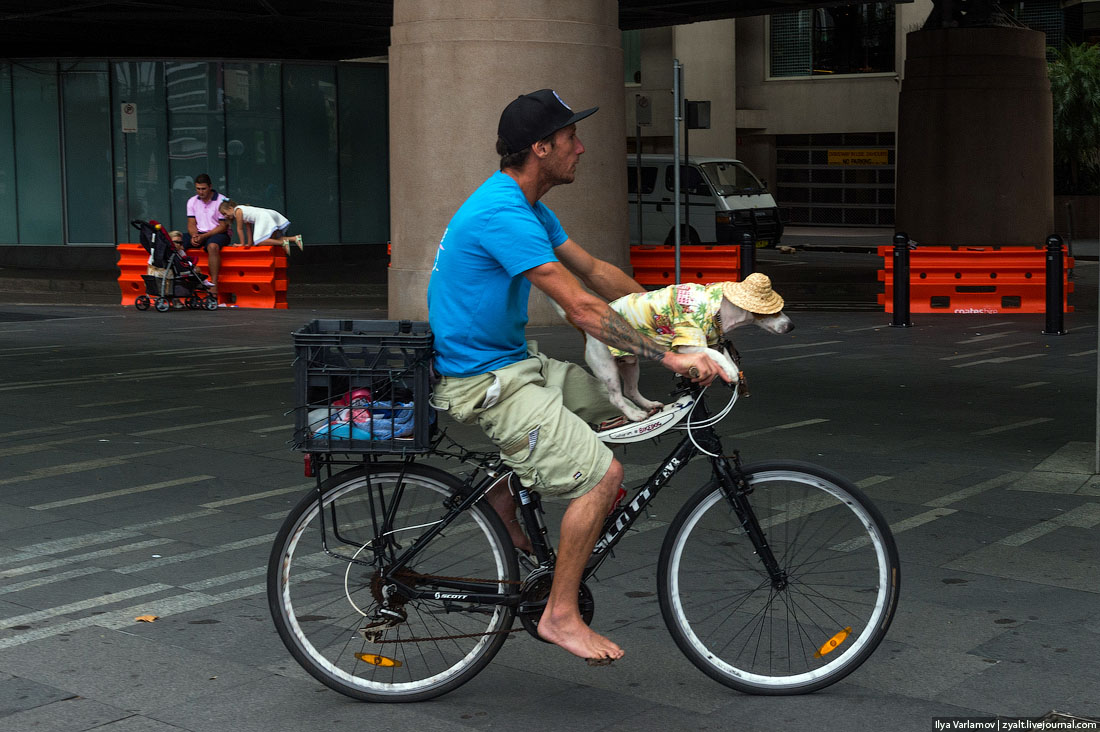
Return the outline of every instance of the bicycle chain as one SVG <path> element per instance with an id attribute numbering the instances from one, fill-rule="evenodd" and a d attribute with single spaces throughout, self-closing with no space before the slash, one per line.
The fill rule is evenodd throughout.
<path id="1" fill-rule="evenodd" d="M 522 626 L 518 628 L 480 633 L 459 634 L 444 636 L 435 636 L 420 638 L 410 638 L 386 640 L 382 639 L 367 642 L 379 645 L 387 644 L 431 642 L 433 641 L 472 638 L 493 635 L 508 634 L 524 630 Z M 410 571 L 404 571 L 401 576 L 418 579 L 434 579 L 465 582 L 506 584 L 513 585 L 523 585 L 523 580 L 486 580 L 479 578 L 454 577 L 437 575 L 426 575 Z"/>

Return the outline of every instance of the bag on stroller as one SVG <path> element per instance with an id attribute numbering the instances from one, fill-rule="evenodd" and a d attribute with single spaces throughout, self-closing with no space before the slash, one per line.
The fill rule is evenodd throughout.
<path id="1" fill-rule="evenodd" d="M 189 308 L 213 310 L 217 309 L 217 298 L 209 290 L 204 276 L 199 272 L 190 258 L 176 248 L 163 225 L 152 219 L 148 221 L 134 220 L 130 224 L 139 231 L 141 244 L 150 255 L 149 263 L 152 274 L 142 275 L 146 288 L 146 293 L 135 298 L 134 306 L 139 310 L 148 310 L 151 303 L 158 312 L 167 312 L 175 303 L 180 302 Z"/>

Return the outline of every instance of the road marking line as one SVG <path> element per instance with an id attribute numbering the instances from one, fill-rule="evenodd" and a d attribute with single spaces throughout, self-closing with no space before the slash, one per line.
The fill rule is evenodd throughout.
<path id="1" fill-rule="evenodd" d="M 1053 421 L 1053 418 L 1038 418 L 1014 423 L 1013 423 L 972 433 L 979 436 L 985 436 L 1044 423 Z"/>
<path id="2" fill-rule="evenodd" d="M 1080 528 L 1092 528 L 1100 524 L 1100 504 L 1090 503 L 1069 510 L 1062 514 L 1043 521 L 1030 527 L 1000 539 L 997 543 L 1009 546 L 1019 546 L 1052 532 L 1064 526 Z"/>
<path id="3" fill-rule="evenodd" d="M 194 429 L 198 429 L 225 424 L 229 424 L 258 419 L 267 419 L 272 415 L 260 414 L 243 417 L 234 418 L 182 425 L 172 427 L 141 431 L 132 433 L 135 436 L 147 436 Z"/>
<path id="4" fill-rule="evenodd" d="M 1021 384 L 1014 387 L 1014 388 L 1019 389 L 1023 389 L 1032 388 L 1040 386 L 1049 384 L 1051 382 L 1041 381 L 1037 381 L 1035 382 L 1030 382 L 1025 384 Z"/>
<path id="5" fill-rule="evenodd" d="M 938 360 L 947 361 L 960 360 L 972 358 L 994 353 L 1005 350 L 1034 344 L 1029 341 L 1027 342 L 1022 342 L 1007 344 L 995 347 L 991 347 L 975 351 L 964 353 L 954 354 L 950 356 L 942 357 Z"/>
<path id="6" fill-rule="evenodd" d="M 955 509 L 943 508 L 936 508 L 890 525 L 891 533 L 895 535 L 957 512 Z M 838 551 L 850 551 L 868 545 L 871 540 L 866 536 L 859 536 L 847 541 L 836 544 L 829 548 Z"/>
<path id="7" fill-rule="evenodd" d="M 828 422 L 828 419 L 817 418 L 808 420 L 749 431 L 740 433 L 733 435 L 733 438 L 744 438 L 777 431 L 797 428 L 822 423 Z"/>
<path id="8" fill-rule="evenodd" d="M 17 347 L 0 349 L 0 357 L 10 354 L 13 355 L 26 355 L 21 352 L 32 351 L 45 351 L 53 349 L 64 349 L 64 345 L 60 344 L 54 345 L 35 346 L 21 347 Z"/>
<path id="9" fill-rule="evenodd" d="M 120 419 L 126 419 L 138 417 L 143 417 L 151 415 L 165 414 L 182 411 L 201 409 L 200 405 L 185 406 L 173 407 L 155 410 L 149 410 L 133 413 L 117 414 L 66 421 L 61 423 L 65 425 L 74 425 L 106 421 Z"/>
<path id="10" fill-rule="evenodd" d="M 759 348 L 743 349 L 746 352 L 758 352 L 774 350 L 793 350 L 811 348 L 845 342 L 840 340 L 825 341 L 810 343 L 805 343 L 787 344 L 775 346 L 767 346 Z"/>
<path id="11" fill-rule="evenodd" d="M 264 386 L 293 383 L 294 378 L 283 378 L 281 379 L 257 380 L 224 386 L 208 387 L 196 389 L 195 392 L 209 392 L 223 390 L 237 389 L 245 387 Z M 282 370 L 285 366 L 273 367 Z"/>
<path id="12" fill-rule="evenodd" d="M 125 567 L 115 568 L 115 572 L 126 575 L 143 571 L 211 556 L 263 544 L 270 544 L 273 538 L 269 533 L 259 536 L 223 544 L 217 546 L 150 560 Z"/>
<path id="13" fill-rule="evenodd" d="M 75 556 L 37 562 L 6 570 L 0 570 L 0 579 L 8 578 L 69 565 L 75 562 L 93 561 L 98 559 L 134 551 L 138 551 L 174 542 L 174 539 L 164 538 L 158 538 L 119 546 Z M 38 557 L 23 557 L 30 561 Z"/>
<path id="14" fill-rule="evenodd" d="M 1019 480 L 1024 474 L 1017 472 L 1010 472 L 1002 475 L 923 503 L 926 507 L 943 507 L 978 494 Z"/>
<path id="15" fill-rule="evenodd" d="M 55 432 L 64 430 L 66 428 L 59 426 L 51 426 L 47 427 L 40 427 L 30 428 L 4 433 L 0 433 L 0 438 L 7 438 L 33 434 L 39 434 L 47 432 Z"/>
<path id="16" fill-rule="evenodd" d="M 780 362 L 797 360 L 829 356 L 837 354 L 841 352 L 815 352 L 817 353 L 804 354 L 795 356 L 791 356 L 772 359 L 776 362 Z"/>
<path id="17" fill-rule="evenodd" d="M 990 359 L 986 359 L 960 364 L 952 365 L 952 368 L 963 368 L 986 364 L 999 364 L 1036 358 L 1045 357 L 1046 354 L 1039 353 L 1013 357 L 1003 357 Z"/>
<path id="18" fill-rule="evenodd" d="M 98 435 L 83 435 L 79 437 L 56 440 L 40 441 L 29 444 L 0 449 L 0 457 L 8 457 L 16 455 L 27 454 L 48 450 L 56 446 L 93 439 Z"/>
<path id="19" fill-rule="evenodd" d="M 143 398 L 137 398 L 135 399 L 129 399 L 112 401 L 91 403 L 75 405 L 73 406 L 77 408 L 88 408 L 108 406 L 115 406 L 125 404 L 130 404 L 143 402 L 147 400 Z"/>
<path id="20" fill-rule="evenodd" d="M 1093 355 L 1097 354 L 1097 349 L 1093 349 L 1085 351 L 1068 354 L 1071 357 L 1077 357 Z"/>
<path id="21" fill-rule="evenodd" d="M 47 477 L 51 477 L 126 464 L 130 458 L 188 449 L 187 445 L 180 445 L 161 449 L 123 455 L 115 457 L 76 462 L 43 468 L 37 468 L 30 471 L 25 475 L 0 480 L 0 485 L 5 485 L 35 480 Z"/>
<path id="22" fill-rule="evenodd" d="M 266 583 L 260 583 L 216 595 L 194 592 L 151 600 L 119 610 L 69 621 L 20 633 L 12 637 L 0 639 L 0 649 L 11 647 L 93 626 L 119 630 L 134 626 L 134 615 L 151 613 L 163 618 L 266 592 Z M 324 577 L 326 572 L 303 572 L 298 578 L 298 582 L 306 582 Z"/>
<path id="23" fill-rule="evenodd" d="M 275 432 L 284 430 L 288 432 L 293 431 L 293 425 L 281 425 L 281 426 L 262 428 L 251 430 L 251 432 L 261 434 Z"/>
<path id="24" fill-rule="evenodd" d="M 89 609 L 167 590 L 175 589 L 172 585 L 154 583 L 95 597 L 88 599 L 53 607 L 48 609 L 5 618 L 0 621 L 7 627 L 32 623 L 58 616 Z"/>
<path id="25" fill-rule="evenodd" d="M 7 585 L 0 587 L 0 595 L 21 591 L 57 582 L 65 581 L 87 575 L 107 571 L 99 567 L 84 567 L 50 575 Z"/>
<path id="26" fill-rule="evenodd" d="M 306 483 L 298 485 L 242 496 L 201 504 L 199 505 L 204 508 L 220 508 L 226 506 L 258 500 L 269 497 L 304 491 L 314 487 L 314 483 Z"/>
<path id="27" fill-rule="evenodd" d="M 210 578 L 181 586 L 185 589 L 196 591 L 202 591 L 214 587 L 258 576 L 262 576 L 266 574 L 267 567 L 258 567 L 216 577 Z"/>
<path id="28" fill-rule="evenodd" d="M 160 489 L 164 488 L 190 484 L 214 479 L 214 476 L 206 475 L 198 475 L 154 483 L 79 497 L 30 506 L 29 509 L 42 510 L 47 510 L 60 507 L 85 503 Z"/>
<path id="29" fill-rule="evenodd" d="M 1003 332 L 991 334 L 980 335 L 967 339 L 955 342 L 958 344 L 967 344 L 987 341 L 989 340 L 1002 338 L 1019 331 L 1013 330 L 1009 330 Z"/>
<path id="30" fill-rule="evenodd" d="M 866 488 L 874 485 L 892 480 L 893 476 L 872 475 L 855 483 L 856 486 L 860 488 Z"/>
<path id="31" fill-rule="evenodd" d="M 204 517 L 218 513 L 214 510 L 203 510 L 167 517 L 128 526 L 43 542 L 18 548 L 17 550 L 28 555 L 47 555 L 60 554 L 89 546 L 132 538 L 140 536 L 142 531 L 147 529 Z M 0 559 L 0 564 L 9 564 L 14 563 L 5 557 Z M 80 556 L 66 558 L 70 561 L 80 561 Z"/>

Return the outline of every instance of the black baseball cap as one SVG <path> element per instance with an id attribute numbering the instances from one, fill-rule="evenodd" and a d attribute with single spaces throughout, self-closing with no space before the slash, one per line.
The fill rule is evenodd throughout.
<path id="1" fill-rule="evenodd" d="M 513 154 L 546 137 L 595 113 L 598 106 L 576 113 L 551 89 L 543 89 L 525 95 L 521 95 L 507 106 L 502 113 L 498 126 L 498 136 L 503 139 L 507 150 L 505 154 Z"/>

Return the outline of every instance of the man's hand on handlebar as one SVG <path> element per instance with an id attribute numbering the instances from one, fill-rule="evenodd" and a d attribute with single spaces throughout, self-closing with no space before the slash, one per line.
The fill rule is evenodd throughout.
<path id="1" fill-rule="evenodd" d="M 720 377 L 728 383 L 729 379 L 721 367 L 705 353 L 681 353 L 670 351 L 665 354 L 661 362 L 667 368 L 703 386 L 709 386 L 716 377 Z"/>

